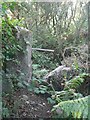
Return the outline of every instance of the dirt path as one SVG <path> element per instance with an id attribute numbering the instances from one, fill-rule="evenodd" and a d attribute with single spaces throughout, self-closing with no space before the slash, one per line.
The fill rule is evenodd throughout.
<path id="1" fill-rule="evenodd" d="M 14 111 L 15 115 L 13 116 L 18 117 L 23 118 L 21 117 L 28 118 L 51 118 L 51 112 L 50 112 L 52 108 L 52 107 L 48 102 L 45 97 L 43 97 L 39 95 L 37 95 L 32 92 L 30 92 L 24 89 L 20 89 L 22 90 L 17 91 L 14 96 L 14 102 L 15 100 L 14 105 L 15 103 L 14 107 Z"/>

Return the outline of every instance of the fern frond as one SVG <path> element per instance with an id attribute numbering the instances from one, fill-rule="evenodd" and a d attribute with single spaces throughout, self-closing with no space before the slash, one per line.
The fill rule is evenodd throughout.
<path id="1" fill-rule="evenodd" d="M 90 98 L 90 95 L 88 96 L 74 100 L 70 100 L 61 102 L 57 105 L 56 104 L 52 110 L 53 111 L 57 111 L 57 109 L 59 109 L 63 111 L 67 118 L 68 117 L 71 115 L 74 117 L 72 118 L 88 118 L 88 114 L 89 110 L 88 112 L 89 109 L 88 109 L 90 106 L 90 100 L 89 102 Z M 59 113 L 57 112 L 57 114 L 61 114 Z"/>
<path id="2" fill-rule="evenodd" d="M 81 74 L 78 76 L 77 76 L 74 78 L 70 80 L 65 83 L 65 87 L 64 90 L 69 89 L 67 88 L 72 89 L 76 89 L 85 81 L 84 77 L 86 76 L 90 76 L 88 74 L 84 73 L 82 74 Z"/>
<path id="3" fill-rule="evenodd" d="M 71 99 L 75 100 L 74 99 L 82 98 L 84 96 L 80 93 L 76 93 L 72 90 L 68 90 L 66 91 L 58 91 L 60 92 L 56 91 L 55 90 L 55 95 L 52 95 L 52 98 L 56 100 L 56 102 L 59 102 L 69 100 L 73 100 Z M 58 99 L 58 100 L 57 101 L 57 99 Z"/>

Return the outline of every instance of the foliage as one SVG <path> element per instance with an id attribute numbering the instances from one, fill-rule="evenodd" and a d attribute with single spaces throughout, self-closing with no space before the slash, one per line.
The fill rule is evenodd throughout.
<path id="1" fill-rule="evenodd" d="M 15 60 L 15 56 L 17 56 L 17 53 L 21 51 L 23 52 L 24 51 L 20 45 L 16 38 L 16 31 L 15 26 L 17 25 L 22 26 L 22 20 L 20 20 L 16 18 L 13 18 L 15 17 L 11 15 L 13 15 L 15 11 L 14 11 L 16 7 L 17 9 L 18 5 L 18 4 L 14 2 L 10 2 L 12 3 L 6 3 L 8 4 L 4 3 L 2 5 L 2 58 L 3 66 L 2 64 L 3 73 L 2 71 L 3 76 L 6 76 L 6 78 L 4 77 L 5 79 L 9 79 L 6 81 L 10 82 L 8 81 L 12 82 L 12 83 L 14 86 L 15 88 L 19 80 L 23 78 L 20 78 L 23 76 L 21 75 L 18 76 L 17 73 L 10 73 L 10 71 L 11 70 L 7 69 L 8 64 L 13 63 L 13 64 L 17 64 L 19 65 L 20 63 L 21 62 L 16 59 Z M 5 80 L 2 81 L 5 82 Z M 21 72 L 20 74 L 22 74 Z"/>
<path id="2" fill-rule="evenodd" d="M 64 116 L 62 117 L 66 118 L 64 117 L 68 117 L 72 115 L 74 119 L 75 118 L 88 118 L 89 120 L 88 116 L 89 112 L 88 114 L 88 108 L 89 102 L 88 101 L 90 98 L 90 96 L 88 96 L 74 100 L 63 101 L 61 102 L 57 105 L 55 105 L 52 111 L 56 110 L 58 114 L 58 110 L 59 111 L 58 109 L 61 109 L 62 112 L 63 110 L 63 114 Z M 60 116 L 60 113 L 59 114 Z"/>
<path id="3" fill-rule="evenodd" d="M 33 79 L 35 78 L 40 80 L 44 75 L 48 73 L 48 70 L 44 68 L 39 64 L 34 64 L 32 65 L 33 73 L 33 77 L 35 77 L 31 79 L 35 80 Z M 41 62 L 41 64 L 42 64 L 42 63 Z"/>
<path id="4" fill-rule="evenodd" d="M 40 85 L 39 88 L 34 88 L 34 92 L 38 94 L 40 93 L 43 94 L 47 93 L 48 89 L 48 87 L 43 85 Z"/>
<path id="5" fill-rule="evenodd" d="M 10 116 L 9 111 L 9 110 L 10 109 L 6 108 L 3 107 L 2 113 L 4 114 L 2 114 L 4 118 L 6 118 Z"/>
<path id="6" fill-rule="evenodd" d="M 42 53 L 36 51 L 34 52 L 33 50 L 32 55 L 33 64 L 37 64 L 41 66 L 40 67 L 48 69 L 56 69 L 54 68 L 58 66 L 58 64 L 55 60 L 54 62 L 53 53 L 44 53 L 46 52 Z"/>
<path id="7" fill-rule="evenodd" d="M 83 73 L 78 76 L 74 76 L 76 77 L 70 80 L 65 83 L 65 88 L 63 89 L 77 89 L 85 80 L 85 76 L 89 76 L 89 74 L 85 73 Z"/>
<path id="8" fill-rule="evenodd" d="M 27 89 L 31 92 L 32 91 L 37 94 L 50 94 L 51 97 L 47 98 L 48 102 L 50 103 L 55 105 L 53 110 L 57 112 L 57 111 L 61 111 L 59 115 L 65 117 L 69 117 L 71 116 L 75 118 L 87 118 L 88 116 L 88 107 L 87 100 L 88 100 L 90 96 L 87 96 L 83 97 L 83 93 L 82 93 L 78 90 L 83 83 L 85 83 L 85 77 L 89 76 L 90 77 L 88 74 L 84 73 L 82 67 L 79 67 L 79 63 L 80 61 L 81 63 L 83 58 L 83 64 L 87 57 L 87 54 L 83 53 L 82 49 L 79 56 L 81 59 L 76 59 L 76 56 L 74 56 L 74 61 L 72 56 L 67 60 L 71 63 L 71 67 L 74 67 L 78 73 L 78 76 L 74 75 L 74 77 L 70 76 L 72 79 L 68 81 L 65 75 L 64 89 L 61 91 L 55 91 L 52 84 L 50 83 L 45 84 L 43 81 L 43 76 L 47 74 L 50 71 L 54 69 L 58 66 L 61 65 L 63 60 L 64 60 L 63 55 L 64 49 L 71 46 L 77 46 L 76 49 L 80 45 L 84 44 L 87 38 L 87 25 L 87 13 L 85 3 L 76 3 L 74 7 L 72 2 L 48 3 L 44 3 L 32 2 L 28 5 L 27 2 L 20 2 L 22 3 L 14 2 L 9 2 L 7 3 L 3 3 L 2 6 L 2 57 L 3 65 L 2 63 L 3 84 L 7 86 L 5 88 L 7 93 L 4 92 L 2 96 L 6 97 L 8 93 L 9 100 L 13 99 L 12 98 L 13 93 L 9 91 L 14 91 L 19 88 L 22 88 Z M 24 50 L 16 39 L 16 31 L 15 26 L 23 26 L 33 32 L 33 47 L 54 49 L 56 51 L 53 53 L 48 53 L 42 52 L 32 51 L 32 58 L 33 64 L 32 69 L 33 67 L 32 81 L 30 84 L 25 81 L 26 80 L 22 81 L 22 80 L 25 76 L 25 74 L 18 70 L 17 69 L 17 73 L 13 73 L 13 75 L 7 68 L 7 64 L 9 64 L 12 62 L 19 65 L 20 63 L 21 62 L 16 59 L 14 59 L 17 54 L 17 52 L 21 52 L 20 51 L 24 52 Z M 9 117 L 10 115 L 10 106 L 6 104 L 7 100 L 5 99 L 3 102 L 3 117 Z M 18 107 L 17 103 L 14 109 Z M 77 50 L 75 54 L 78 54 Z M 63 63 L 69 66 L 69 64 Z M 73 63 L 71 61 L 72 59 Z M 69 51 L 68 54 L 70 53 Z M 67 62 L 66 58 L 65 59 Z"/>
<path id="9" fill-rule="evenodd" d="M 49 97 L 47 99 L 49 103 L 54 104 L 56 103 L 56 101 Z"/>
<path id="10" fill-rule="evenodd" d="M 2 76 L 3 80 L 2 82 L 3 92 L 2 90 L 3 94 L 3 98 L 2 113 L 3 113 L 2 116 L 7 118 L 8 117 L 9 117 L 11 113 L 11 109 L 10 106 L 7 105 L 11 103 L 6 104 L 7 101 L 10 101 L 11 102 L 13 98 L 12 99 L 13 92 L 17 89 L 19 85 L 18 85 L 21 79 L 22 79 L 20 74 L 18 77 L 18 75 L 14 73 L 10 73 L 10 71 L 11 70 L 7 69 L 7 64 L 8 66 L 11 62 L 15 64 L 19 64 L 19 62 L 16 58 L 15 60 L 15 56 L 17 56 L 17 52 L 18 52 L 22 51 L 23 53 L 23 50 L 20 45 L 16 39 L 16 31 L 15 26 L 18 25 L 22 26 L 22 20 L 20 20 L 16 18 L 13 17 L 15 16 L 12 16 L 15 9 L 17 5 L 17 3 L 13 2 L 9 3 L 11 4 L 7 3 L 3 3 L 2 6 L 2 47 L 1 45 L 2 49 Z M 5 99 L 5 98 L 7 95 L 8 93 L 8 99 L 10 100 Z M 11 9 L 11 13 L 10 11 Z"/>
<path id="11" fill-rule="evenodd" d="M 55 94 L 52 94 L 51 98 L 55 101 L 57 105 L 56 104 L 52 110 L 53 111 L 54 111 L 59 115 L 57 116 L 61 118 L 62 117 L 67 118 L 65 117 L 69 118 L 67 117 L 80 118 L 88 118 L 88 103 L 89 105 L 88 100 L 90 99 L 89 96 L 84 97 L 83 94 L 80 93 L 79 90 L 82 83 L 85 83 L 86 77 L 86 76 L 90 76 L 88 75 L 90 74 L 85 73 L 81 74 L 70 80 L 65 82 L 65 85 L 63 90 L 61 91 L 55 91 Z"/>

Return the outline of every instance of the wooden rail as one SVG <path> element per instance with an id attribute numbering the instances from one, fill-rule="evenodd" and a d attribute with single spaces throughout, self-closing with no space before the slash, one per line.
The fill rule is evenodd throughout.
<path id="1" fill-rule="evenodd" d="M 32 50 L 39 51 L 51 52 L 53 52 L 55 51 L 50 49 L 46 49 L 36 48 L 32 48 Z"/>

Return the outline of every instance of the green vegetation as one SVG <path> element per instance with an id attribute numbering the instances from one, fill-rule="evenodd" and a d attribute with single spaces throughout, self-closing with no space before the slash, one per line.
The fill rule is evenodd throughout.
<path id="1" fill-rule="evenodd" d="M 68 119 L 75 118 L 89 118 L 89 113 L 88 108 L 90 103 L 88 102 L 90 98 L 89 93 L 89 85 L 90 76 L 88 72 L 88 47 L 87 42 L 88 36 L 87 32 L 88 26 L 88 18 L 87 14 L 89 11 L 87 10 L 88 4 L 80 2 L 76 4 L 75 9 L 72 2 L 48 3 L 44 3 L 34 2 L 30 3 L 22 2 L 21 3 L 15 2 L 11 2 L 5 3 L 5 1 L 2 5 L 2 60 L 2 64 L 0 63 L 2 70 L 1 69 L 2 75 L 2 103 L 0 100 L 0 104 L 2 104 L 2 117 L 6 118 L 11 117 L 12 114 L 15 114 L 14 111 L 17 111 L 17 103 L 13 105 L 14 97 L 14 93 L 20 89 L 27 90 L 32 93 L 39 95 L 44 95 L 49 103 L 53 105 L 52 112 L 52 117 L 55 118 L 70 118 Z M 36 51 L 32 51 L 32 79 L 30 83 L 23 79 L 26 78 L 26 73 L 24 73 L 22 69 L 26 69 L 24 66 L 21 70 L 19 65 L 24 65 L 22 61 L 24 58 L 19 57 L 27 54 L 25 48 L 26 43 L 23 44 L 23 39 L 19 40 L 22 35 L 18 37 L 16 26 L 23 27 L 29 30 L 33 35 L 32 47 L 36 48 L 49 49 L 54 50 L 54 52 Z M 60 65 L 65 65 L 65 67 L 70 67 L 71 69 L 70 73 L 61 73 L 63 74 L 60 79 L 58 83 L 61 85 L 62 89 L 61 88 L 57 90 L 53 87 L 55 86 L 58 80 L 58 76 L 57 78 L 51 78 L 49 83 L 45 78 L 49 73 Z"/>

